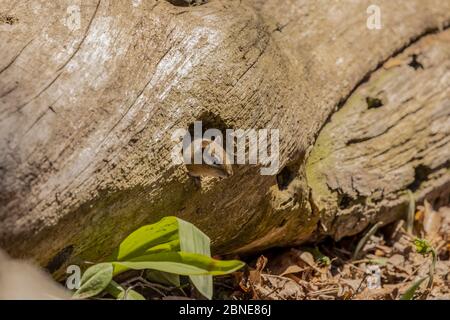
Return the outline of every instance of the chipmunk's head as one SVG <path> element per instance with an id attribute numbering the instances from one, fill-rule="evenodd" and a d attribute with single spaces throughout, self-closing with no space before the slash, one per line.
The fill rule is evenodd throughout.
<path id="1" fill-rule="evenodd" d="M 202 164 L 193 164 L 196 152 L 194 151 L 195 140 L 192 144 L 191 160 L 191 164 L 186 165 L 190 175 L 199 177 L 200 176 L 208 176 L 225 178 L 233 175 L 233 171 L 231 166 L 231 162 L 226 152 L 222 146 L 218 143 L 212 140 L 202 139 L 200 143 L 200 148 L 196 151 L 201 153 L 202 159 Z"/>

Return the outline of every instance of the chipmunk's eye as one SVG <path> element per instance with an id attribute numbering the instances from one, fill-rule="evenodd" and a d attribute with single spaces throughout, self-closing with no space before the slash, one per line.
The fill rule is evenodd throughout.
<path id="1" fill-rule="evenodd" d="M 214 155 L 213 160 L 213 164 L 216 165 L 220 164 L 220 160 L 216 157 Z"/>

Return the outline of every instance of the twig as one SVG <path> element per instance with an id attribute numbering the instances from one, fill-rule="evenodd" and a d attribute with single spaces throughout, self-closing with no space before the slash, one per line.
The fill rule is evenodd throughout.
<path id="1" fill-rule="evenodd" d="M 409 197 L 409 203 L 407 219 L 407 226 L 406 230 L 408 234 L 412 235 L 413 234 L 413 230 L 415 214 L 415 201 L 413 193 L 409 190 L 407 190 L 407 193 Z"/>
<path id="2" fill-rule="evenodd" d="M 416 274 L 424 265 L 428 263 L 427 261 L 426 261 L 422 263 L 413 270 L 410 275 L 409 275 L 401 282 L 404 283 L 405 283 L 412 280 L 412 279 Z"/>
<path id="3" fill-rule="evenodd" d="M 131 285 L 134 282 L 138 282 L 131 287 L 135 287 L 137 286 L 145 288 L 146 287 L 151 289 L 163 296 L 168 296 L 163 292 L 171 292 L 176 289 L 180 289 L 181 292 L 186 296 L 187 296 L 185 292 L 183 291 L 181 287 L 180 288 L 172 287 L 166 287 L 166 286 L 150 282 L 143 277 L 139 276 L 132 278 L 123 283 L 122 284 L 122 285 L 127 286 Z"/>
<path id="4" fill-rule="evenodd" d="M 353 255 L 352 260 L 356 260 L 359 256 L 360 252 L 371 236 L 374 235 L 379 228 L 383 223 L 381 220 L 380 222 L 378 222 L 370 228 L 367 232 L 361 239 L 358 243 Z"/>
<path id="5" fill-rule="evenodd" d="M 351 297 L 352 297 L 357 294 L 360 289 L 361 288 L 363 283 L 366 279 L 369 276 L 367 275 L 369 274 L 365 273 L 359 285 L 355 291 L 352 295 Z"/>
<path id="6" fill-rule="evenodd" d="M 157 288 L 152 285 L 151 285 L 144 283 L 140 282 L 131 287 L 132 288 L 138 287 L 145 288 L 149 288 L 153 290 L 159 294 L 164 297 L 167 296 L 166 294 Z"/>
<path id="7" fill-rule="evenodd" d="M 328 293 L 339 292 L 339 288 L 325 288 L 327 289 L 323 289 L 311 292 L 308 293 L 308 296 L 315 296 Z"/>

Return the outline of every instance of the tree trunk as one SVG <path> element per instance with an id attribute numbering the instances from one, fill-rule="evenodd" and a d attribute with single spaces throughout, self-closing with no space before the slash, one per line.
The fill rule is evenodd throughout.
<path id="1" fill-rule="evenodd" d="M 213 0 L 202 6 L 180 7 L 166 1 L 116 1 L 98 0 L 80 1 L 81 24 L 79 29 L 73 28 L 73 0 L 44 1 L 0 0 L 3 19 L 0 23 L 0 203 L 0 245 L 15 257 L 31 257 L 55 272 L 76 259 L 97 260 L 107 256 L 125 235 L 144 224 L 154 222 L 167 215 L 176 215 L 194 223 L 212 238 L 217 253 L 240 252 L 298 243 L 328 235 L 338 238 L 360 231 L 371 222 L 382 220 L 387 223 L 400 215 L 406 203 L 405 190 L 410 187 L 420 199 L 429 195 L 449 197 L 449 36 L 443 30 L 450 22 L 450 2 L 436 0 L 378 1 L 382 15 L 382 29 L 367 29 L 367 9 L 372 1 L 339 1 Z M 213 128 L 263 128 L 280 130 L 280 170 L 278 176 L 261 176 L 258 166 L 234 166 L 234 175 L 226 179 L 214 179 L 198 188 L 184 166 L 174 164 L 171 158 L 173 143 L 171 136 L 176 128 L 190 128 L 196 119 Z M 406 48 L 397 67 L 380 68 L 381 64 Z M 342 105 L 330 122 L 326 120 Z"/>

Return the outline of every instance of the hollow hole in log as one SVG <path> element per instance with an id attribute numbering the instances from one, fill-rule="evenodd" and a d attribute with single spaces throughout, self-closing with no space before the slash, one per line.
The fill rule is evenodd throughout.
<path id="1" fill-rule="evenodd" d="M 196 121 L 202 122 L 202 133 L 203 133 L 209 129 L 217 129 L 221 131 L 223 135 L 228 127 L 225 121 L 219 116 L 211 112 L 204 112 L 198 116 Z M 191 123 L 188 129 L 192 136 L 194 133 L 194 127 L 195 123 Z"/>
<path id="2" fill-rule="evenodd" d="M 279 190 L 286 190 L 291 182 L 294 180 L 296 173 L 293 167 L 291 166 L 285 166 L 276 177 L 276 179 Z"/>
<path id="3" fill-rule="evenodd" d="M 340 194 L 339 201 L 339 208 L 343 210 L 349 207 L 353 200 L 349 195 L 345 194 L 341 195 Z"/>
<path id="4" fill-rule="evenodd" d="M 420 187 L 421 183 L 426 180 L 429 174 L 433 171 L 428 167 L 424 165 L 421 164 L 416 167 L 415 166 L 414 181 L 408 186 L 408 190 L 409 189 L 413 192 L 417 191 Z"/>
<path id="5" fill-rule="evenodd" d="M 201 131 L 202 137 L 205 133 L 205 132 L 211 129 L 215 129 L 220 131 L 222 135 L 223 140 L 222 141 L 225 148 L 227 140 L 226 130 L 233 128 L 228 127 L 227 123 L 219 116 L 211 112 L 205 112 L 200 115 L 194 123 L 191 123 L 188 128 L 188 131 L 191 136 L 191 140 L 195 138 L 194 132 L 195 128 L 195 122 L 200 122 L 201 122 L 202 126 L 202 133 Z M 213 142 L 217 137 L 213 136 L 212 138 Z"/>
<path id="6" fill-rule="evenodd" d="M 369 109 L 373 109 L 382 107 L 384 105 L 382 100 L 380 98 L 374 97 L 366 97 L 366 101 L 368 108 Z"/>
<path id="7" fill-rule="evenodd" d="M 227 136 L 227 129 L 234 129 L 228 126 L 226 122 L 219 116 L 212 112 L 204 112 L 198 116 L 196 120 L 189 125 L 183 143 L 183 148 L 187 146 L 195 140 L 201 139 L 203 144 L 203 140 L 208 140 L 216 142 L 215 152 L 219 152 L 221 147 L 225 153 L 227 150 L 227 141 L 233 142 L 233 135 Z M 219 160 L 226 161 L 226 156 L 218 157 L 213 154 L 209 154 L 210 158 L 216 166 L 213 169 L 204 163 L 202 158 L 202 164 L 198 163 L 198 165 L 195 164 L 195 155 L 191 153 L 191 164 L 189 164 L 188 172 L 193 177 L 197 186 L 201 186 L 204 176 L 220 177 L 224 178 L 232 175 L 232 171 L 229 166 L 219 166 L 224 163 Z M 228 155 L 230 163 L 233 163 L 232 155 Z M 202 146 L 201 152 L 204 153 L 205 151 L 204 147 Z M 235 147 L 232 143 L 231 147 Z"/>

